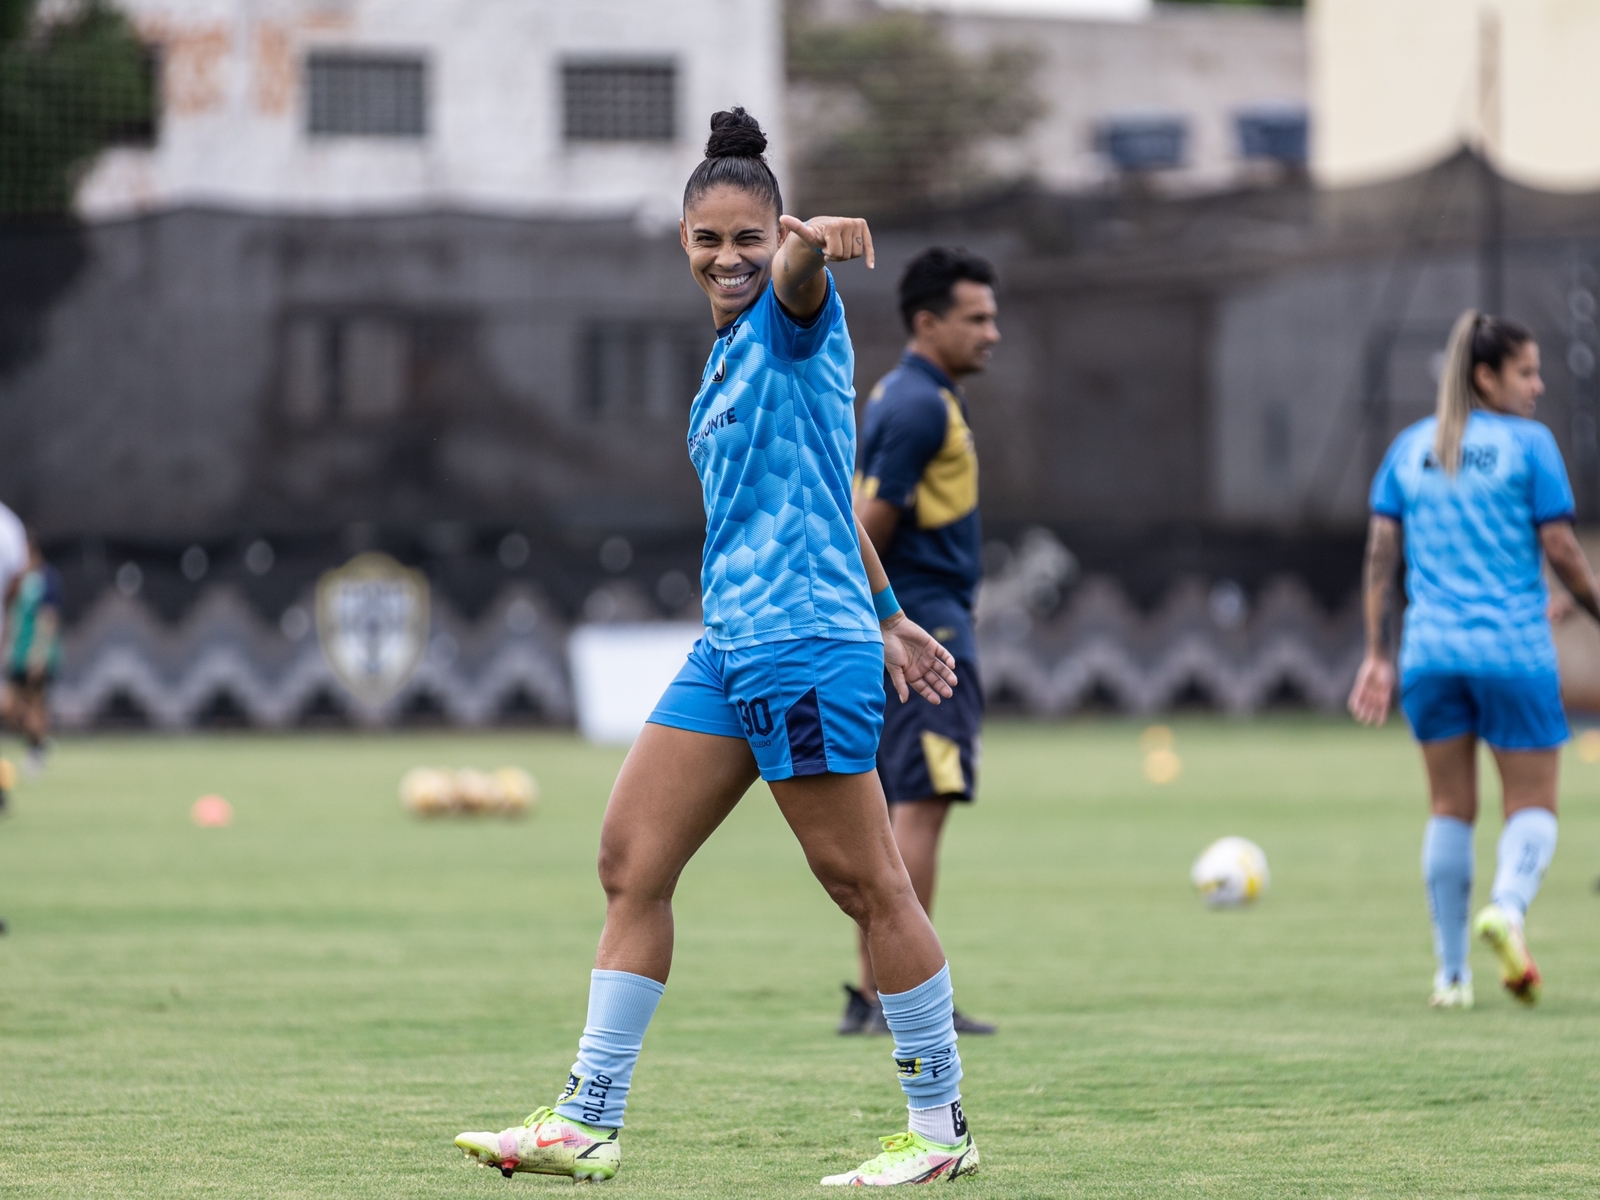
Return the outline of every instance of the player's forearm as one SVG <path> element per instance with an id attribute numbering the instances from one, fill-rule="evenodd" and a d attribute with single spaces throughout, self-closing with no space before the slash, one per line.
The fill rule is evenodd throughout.
<path id="1" fill-rule="evenodd" d="M 1392 519 L 1374 516 L 1370 522 L 1364 562 L 1363 603 L 1367 655 L 1374 657 L 1392 658 L 1389 620 L 1393 583 L 1399 561 L 1400 547 L 1400 524 Z"/>
<path id="2" fill-rule="evenodd" d="M 823 271 L 826 259 L 823 251 L 791 233 L 779 249 L 774 263 L 773 280 L 778 299 L 790 313 L 803 319 L 809 318 L 819 310 L 826 296 L 826 277 Z"/>
<path id="3" fill-rule="evenodd" d="M 853 505 L 858 522 L 880 557 L 887 553 L 899 522 L 899 510 L 888 502 L 876 497 L 870 499 L 858 494 Z"/>
<path id="4" fill-rule="evenodd" d="M 1569 522 L 1556 522 L 1541 527 L 1540 539 L 1553 571 L 1576 603 L 1600 622 L 1600 590 Z"/>
<path id="5" fill-rule="evenodd" d="M 861 559 L 867 575 L 870 591 L 875 595 L 889 587 L 889 580 L 878 553 L 858 516 L 856 520 Z"/>

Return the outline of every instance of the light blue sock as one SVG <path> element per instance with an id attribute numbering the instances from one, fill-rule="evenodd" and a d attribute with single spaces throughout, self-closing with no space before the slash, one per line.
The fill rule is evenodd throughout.
<path id="1" fill-rule="evenodd" d="M 1536 895 L 1556 849 L 1558 824 L 1555 814 L 1543 808 L 1524 808 L 1513 814 L 1505 825 L 1497 847 L 1497 869 L 1490 901 L 1521 919 Z"/>
<path id="2" fill-rule="evenodd" d="M 1467 961 L 1469 911 L 1474 872 L 1473 827 L 1457 818 L 1436 816 L 1428 820 L 1423 841 L 1422 870 L 1430 905 L 1438 970 L 1438 982 L 1442 987 L 1457 982 L 1470 982 L 1471 976 Z"/>
<path id="3" fill-rule="evenodd" d="M 912 1110 L 950 1106 L 959 1100 L 962 1073 L 953 1018 L 953 994 L 948 963 L 936 974 L 910 991 L 892 994 L 878 993 L 884 1016 L 895 1038 L 894 1055 L 900 1082 Z"/>
<path id="4" fill-rule="evenodd" d="M 664 991 L 663 983 L 629 972 L 594 969 L 592 973 L 586 1027 L 579 1044 L 578 1056 L 555 1110 L 561 1117 L 604 1128 L 622 1128 L 623 1114 L 632 1075 L 646 1031 Z"/>

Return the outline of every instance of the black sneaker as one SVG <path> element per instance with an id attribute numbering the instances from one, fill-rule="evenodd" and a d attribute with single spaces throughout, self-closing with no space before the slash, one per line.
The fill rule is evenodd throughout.
<path id="1" fill-rule="evenodd" d="M 953 1011 L 955 1031 L 959 1034 L 980 1035 L 990 1035 L 997 1032 L 997 1026 L 991 1023 L 981 1022 L 962 1014 L 958 1008 Z"/>
<path id="2" fill-rule="evenodd" d="M 888 1027 L 879 1004 L 851 985 L 843 984 L 848 997 L 846 1007 L 837 1030 L 840 1035 L 889 1033 Z"/>

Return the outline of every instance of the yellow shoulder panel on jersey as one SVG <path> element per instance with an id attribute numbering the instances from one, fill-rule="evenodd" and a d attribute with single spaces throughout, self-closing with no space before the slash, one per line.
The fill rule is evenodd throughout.
<path id="1" fill-rule="evenodd" d="M 941 528 L 965 517 L 978 506 L 978 468 L 973 436 L 963 416 L 959 402 L 948 389 L 940 388 L 940 394 L 946 405 L 948 420 L 946 437 L 940 449 L 929 462 L 915 491 L 917 523 L 921 529 Z"/>

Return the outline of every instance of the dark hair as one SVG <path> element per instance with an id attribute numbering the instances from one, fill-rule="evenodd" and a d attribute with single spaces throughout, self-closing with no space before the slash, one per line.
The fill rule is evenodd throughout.
<path id="1" fill-rule="evenodd" d="M 778 181 L 763 156 L 768 142 L 757 120 L 740 107 L 712 114 L 710 121 L 711 133 L 706 145 L 704 158 L 691 175 L 684 190 L 683 205 L 685 210 L 712 188 L 725 185 L 735 187 L 771 203 L 776 213 L 781 214 L 783 207 Z"/>
<path id="2" fill-rule="evenodd" d="M 1449 474 L 1454 474 L 1458 467 L 1461 441 L 1470 412 L 1481 403 L 1474 376 L 1477 365 L 1486 365 L 1499 374 L 1506 359 L 1513 356 L 1534 339 L 1532 332 L 1518 323 L 1468 309 L 1457 320 L 1448 341 L 1436 399 L 1437 428 L 1434 453 Z"/>
<path id="3" fill-rule="evenodd" d="M 996 271 L 987 260 L 964 249 L 936 246 L 925 250 L 910 262 L 903 273 L 899 286 L 899 302 L 902 319 L 908 332 L 912 330 L 916 312 L 927 311 L 941 318 L 954 303 L 953 288 L 958 281 L 965 280 L 993 287 L 997 280 Z"/>

